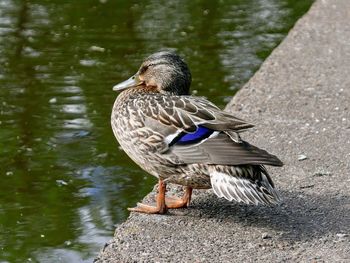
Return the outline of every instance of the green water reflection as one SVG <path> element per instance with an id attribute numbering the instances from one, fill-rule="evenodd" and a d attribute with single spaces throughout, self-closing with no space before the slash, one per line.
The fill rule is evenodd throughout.
<path id="1" fill-rule="evenodd" d="M 264 59 L 286 34 L 293 24 L 309 7 L 312 1 L 270 0 L 211 1 L 207 0 L 181 1 L 142 1 L 83 0 L 79 1 L 47 0 L 28 1 L 22 0 L 0 0 L 0 219 L 0 261 L 9 262 L 73 262 L 90 261 L 107 240 L 112 237 L 114 225 L 127 217 L 126 207 L 132 206 L 150 190 L 155 181 L 132 163 L 118 147 L 109 124 L 111 107 L 116 95 L 111 89 L 114 84 L 128 77 L 136 71 L 143 57 L 162 48 L 172 48 L 182 55 L 188 62 L 192 70 L 193 80 L 193 89 L 223 107 L 236 90 L 252 76 Z"/>

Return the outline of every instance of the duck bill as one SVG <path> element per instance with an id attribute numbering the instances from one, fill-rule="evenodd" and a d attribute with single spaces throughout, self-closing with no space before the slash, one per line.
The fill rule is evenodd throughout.
<path id="1" fill-rule="evenodd" d="M 138 78 L 137 74 L 134 75 L 128 79 L 118 84 L 113 87 L 113 91 L 119 91 L 127 89 L 133 87 L 138 86 L 140 84 Z"/>

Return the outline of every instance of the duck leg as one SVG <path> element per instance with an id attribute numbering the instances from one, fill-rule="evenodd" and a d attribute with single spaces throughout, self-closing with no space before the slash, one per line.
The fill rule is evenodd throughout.
<path id="1" fill-rule="evenodd" d="M 171 198 L 165 198 L 166 206 L 166 207 L 171 209 L 182 208 L 188 207 L 190 203 L 191 199 L 192 192 L 192 188 L 188 186 L 187 186 L 185 190 L 185 192 L 182 198 L 175 198 L 169 197 Z"/>
<path id="2" fill-rule="evenodd" d="M 159 186 L 158 193 L 156 200 L 156 206 L 152 206 L 140 203 L 137 203 L 137 206 L 133 208 L 128 208 L 129 211 L 136 212 L 151 214 L 162 214 L 166 213 L 167 209 L 167 207 L 165 203 L 166 183 L 162 180 L 160 178 L 159 182 Z"/>

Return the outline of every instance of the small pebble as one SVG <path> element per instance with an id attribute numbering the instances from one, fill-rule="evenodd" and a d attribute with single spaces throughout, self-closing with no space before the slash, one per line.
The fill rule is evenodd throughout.
<path id="1" fill-rule="evenodd" d="M 298 156 L 298 160 L 301 161 L 308 159 L 309 158 L 305 155 L 301 154 Z"/>
<path id="2" fill-rule="evenodd" d="M 262 235 L 262 239 L 268 239 L 272 238 L 271 235 L 270 235 L 267 233 L 263 233 Z"/>
<path id="3" fill-rule="evenodd" d="M 333 174 L 329 172 L 324 172 L 320 171 L 322 172 L 316 172 L 312 175 L 318 177 L 326 176 L 330 176 Z"/>
<path id="4" fill-rule="evenodd" d="M 337 233 L 336 236 L 340 238 L 343 238 L 348 237 L 348 234 L 342 233 Z"/>
<path id="5" fill-rule="evenodd" d="M 312 188 L 314 187 L 313 183 L 312 185 L 306 185 L 298 187 L 301 189 Z"/>

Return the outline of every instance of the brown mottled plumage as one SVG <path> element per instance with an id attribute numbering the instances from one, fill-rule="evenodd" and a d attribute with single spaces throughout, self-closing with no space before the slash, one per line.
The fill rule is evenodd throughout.
<path id="1" fill-rule="evenodd" d="M 159 52 L 152 55 L 145 60 L 136 74 L 126 81 L 115 86 L 113 90 L 123 90 L 114 103 L 111 119 L 112 128 L 117 139 L 121 146 L 131 159 L 146 171 L 159 179 L 159 192 L 156 207 L 141 204 L 129 210 L 148 213 L 165 213 L 166 209 L 184 207 L 190 203 L 192 188 L 213 188 L 214 193 L 220 197 L 248 204 L 265 204 L 269 205 L 277 203 L 279 199 L 271 179 L 263 165 L 281 166 L 282 162 L 275 156 L 240 139 L 239 133 L 254 126 L 222 110 L 204 98 L 188 95 L 191 82 L 191 75 L 187 66 L 179 56 L 171 52 Z M 166 183 L 173 183 L 186 186 L 186 192 L 182 199 L 165 198 Z"/>

